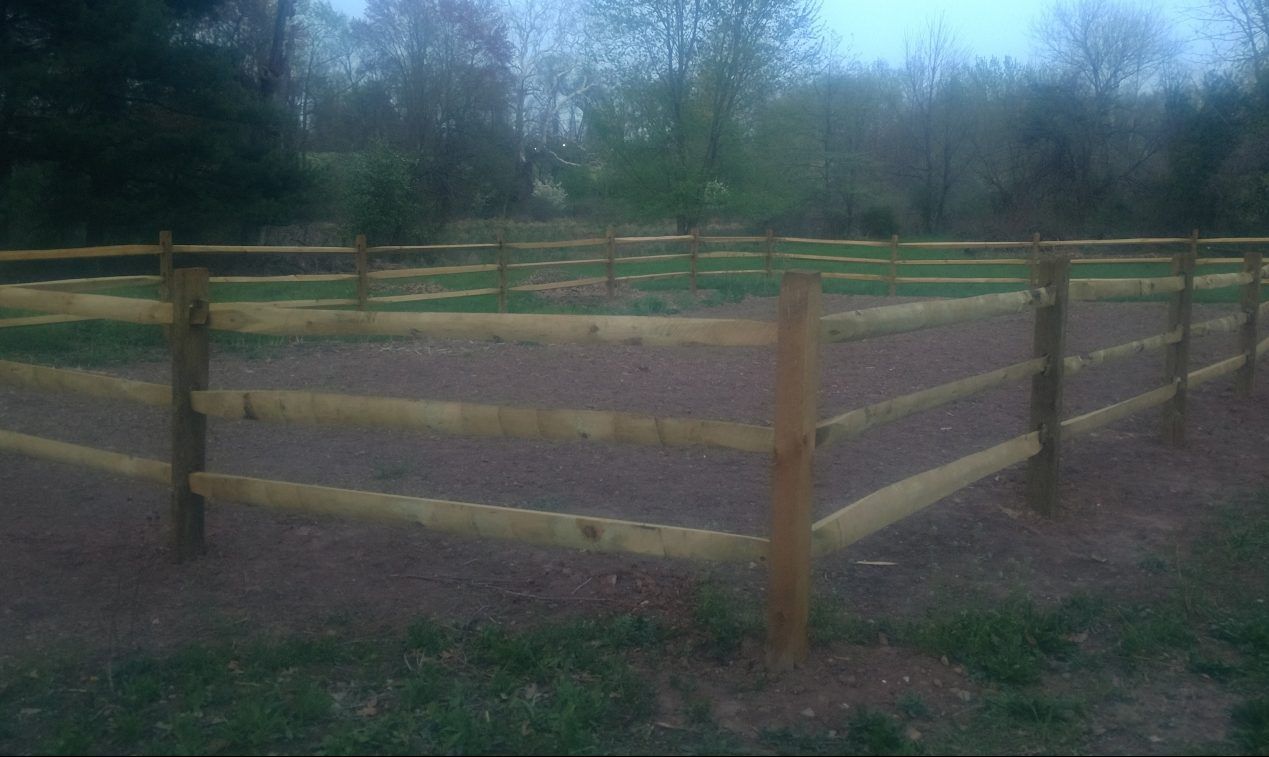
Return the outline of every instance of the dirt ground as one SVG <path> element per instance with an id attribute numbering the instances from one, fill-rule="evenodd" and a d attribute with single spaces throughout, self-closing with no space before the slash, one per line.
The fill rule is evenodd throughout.
<path id="1" fill-rule="evenodd" d="M 582 553 L 431 533 L 417 527 L 313 518 L 217 502 L 208 504 L 207 557 L 179 567 L 170 561 L 162 525 L 168 493 L 151 486 L 0 452 L 0 662 L 73 648 L 110 654 L 161 647 L 228 629 L 303 631 L 335 617 L 353 618 L 369 634 L 426 615 L 466 624 L 491 619 L 516 627 L 560 615 L 628 610 L 683 614 L 694 582 L 704 577 L 762 592 L 766 569 Z M 1197 520 L 1239 491 L 1269 487 L 1269 421 L 1263 388 L 1255 399 L 1236 397 L 1227 377 L 1192 390 L 1187 445 L 1175 450 L 1158 442 L 1158 412 L 1137 415 L 1064 446 L 1060 514 L 1048 521 L 1023 510 L 1021 465 L 1013 467 L 815 564 L 816 590 L 866 617 L 910 616 L 954 596 L 1002 596 L 1023 591 L 1043 602 L 1095 585 L 1148 595 L 1153 587 L 1141 560 L 1171 551 Z M 709 449 L 493 440 L 212 420 L 209 441 L 209 470 L 300 482 L 759 534 L 767 529 L 769 461 L 765 456 Z M 221 352 L 212 358 L 213 388 L 286 388 L 505 404 L 598 409 L 770 423 L 775 353 L 768 349 L 593 347 L 419 340 L 369 344 L 295 342 L 254 358 Z M 815 472 L 816 517 L 890 483 L 1024 432 L 1028 389 L 1022 382 L 907 419 L 819 453 Z M 1029 314 L 848 344 L 824 347 L 820 417 L 1031 357 Z M 854 702 L 893 701 L 906 691 L 920 692 L 937 712 L 962 708 L 975 687 L 962 671 L 912 653 L 884 646 L 861 649 L 818 648 L 808 668 L 779 681 L 779 697 L 727 688 L 744 669 L 717 678 L 720 723 L 751 729 L 793 712 L 813 719 Z M 166 458 L 167 416 L 154 408 L 0 388 L 0 427 L 160 459 Z M 1101 746 L 1112 751 L 1168 752 L 1225 728 L 1228 704 L 1220 694 L 1187 683 L 1164 700 L 1141 702 Z M 1076 303 L 1070 314 L 1069 350 L 1082 352 L 1161 332 L 1167 316 L 1161 304 Z M 1067 415 L 1085 412 L 1145 391 L 1158 383 L 1164 356 L 1155 353 L 1083 371 L 1067 384 Z M 1196 339 L 1191 365 L 1201 366 L 1234 353 L 1232 334 Z M 774 318 L 775 300 L 763 298 L 708 309 L 710 316 Z M 167 365 L 153 362 L 112 370 L 119 375 L 166 382 Z M 828 312 L 885 304 L 881 297 L 827 296 Z M 1196 306 L 1195 320 L 1225 315 L 1232 306 Z"/>

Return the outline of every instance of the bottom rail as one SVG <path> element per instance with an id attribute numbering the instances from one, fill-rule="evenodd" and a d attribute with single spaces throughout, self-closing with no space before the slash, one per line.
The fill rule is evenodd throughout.
<path id="1" fill-rule="evenodd" d="M 253 505 L 339 516 L 413 522 L 433 530 L 588 550 L 631 553 L 667 557 L 731 561 L 765 560 L 767 539 L 720 532 L 485 505 L 375 493 L 209 473 L 195 473 L 190 476 L 191 490 L 205 497 Z"/>

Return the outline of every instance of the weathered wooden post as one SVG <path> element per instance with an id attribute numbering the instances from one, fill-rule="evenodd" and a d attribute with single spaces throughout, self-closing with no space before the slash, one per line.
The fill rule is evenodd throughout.
<path id="1" fill-rule="evenodd" d="M 808 626 L 811 571 L 812 471 L 816 433 L 820 351 L 821 277 L 818 272 L 786 271 L 783 275 L 778 305 L 777 373 L 772 480 L 772 518 L 769 553 L 769 582 L 767 604 L 767 665 L 774 670 L 784 670 L 805 662 L 808 651 Z"/>
<path id="2" fill-rule="evenodd" d="M 765 254 L 765 275 L 769 277 L 773 272 L 774 240 L 774 232 L 772 228 L 767 228 L 766 233 L 765 246 L 764 250 Z"/>
<path id="3" fill-rule="evenodd" d="M 171 537 L 174 559 L 180 562 L 204 552 L 204 498 L 190 490 L 189 474 L 204 471 L 206 452 L 206 417 L 192 409 L 191 392 L 207 389 L 209 379 L 208 270 L 200 268 L 174 270 L 172 280 L 172 324 L 170 334 L 172 404 L 171 433 Z"/>
<path id="4" fill-rule="evenodd" d="M 498 283 L 498 313 L 508 313 L 508 274 L 504 231 L 498 230 L 496 238 L 497 249 L 496 256 Z"/>
<path id="5" fill-rule="evenodd" d="M 1039 232 L 1033 233 L 1030 251 L 1030 261 L 1029 265 L 1031 282 L 1032 287 L 1039 286 L 1039 280 L 1040 246 L 1041 236 Z"/>
<path id="6" fill-rule="evenodd" d="M 691 230 L 691 240 L 689 244 L 690 284 L 690 292 L 694 297 L 697 292 L 698 261 L 700 248 L 700 236 L 698 227 Z"/>
<path id="7" fill-rule="evenodd" d="M 1054 297 L 1052 306 L 1037 308 L 1035 315 L 1033 356 L 1046 358 L 1046 368 L 1032 377 L 1030 428 L 1039 433 L 1040 451 L 1029 459 L 1026 480 L 1026 494 L 1029 507 L 1042 515 L 1050 515 L 1056 511 L 1058 500 L 1066 325 L 1069 288 L 1070 262 L 1067 257 L 1040 261 L 1036 270 L 1038 286 L 1052 289 Z"/>
<path id="8" fill-rule="evenodd" d="M 1172 274 L 1183 278 L 1183 288 L 1172 296 L 1169 306 L 1168 333 L 1180 329 L 1180 339 L 1166 349 L 1164 385 L 1176 385 L 1176 392 L 1172 399 L 1163 405 L 1162 436 L 1164 441 L 1173 446 L 1184 445 L 1187 405 L 1189 360 L 1194 282 L 1197 254 L 1197 229 L 1191 235 L 1190 250 L 1174 255 L 1172 263 Z"/>
<path id="9" fill-rule="evenodd" d="M 606 277 L 607 293 L 609 298 L 614 297 L 616 284 L 615 277 L 615 229 L 610 225 L 606 230 L 605 239 L 606 273 Z"/>
<path id="10" fill-rule="evenodd" d="M 888 271 L 888 295 L 892 297 L 896 296 L 897 292 L 898 265 L 899 257 L 899 235 L 894 234 L 891 239 L 889 251 L 890 253 L 890 265 Z"/>
<path id="11" fill-rule="evenodd" d="M 1240 348 L 1246 357 L 1246 362 L 1235 375 L 1236 392 L 1245 396 L 1253 394 L 1258 344 L 1262 270 L 1264 263 L 1263 253 L 1249 252 L 1244 255 L 1243 271 L 1251 275 L 1252 279 L 1241 291 L 1240 306 L 1247 318 L 1240 331 L 1239 340 Z"/>
<path id="12" fill-rule="evenodd" d="M 170 230 L 161 230 L 159 234 L 159 244 L 160 248 L 159 259 L 159 272 L 160 278 L 159 297 L 160 301 L 167 302 L 171 301 L 172 273 L 174 266 L 172 244 L 172 234 Z"/>
<path id="13" fill-rule="evenodd" d="M 366 310 L 368 303 L 370 282 L 368 277 L 369 267 L 366 235 L 358 234 L 355 241 L 357 282 L 356 287 L 357 310 Z"/>

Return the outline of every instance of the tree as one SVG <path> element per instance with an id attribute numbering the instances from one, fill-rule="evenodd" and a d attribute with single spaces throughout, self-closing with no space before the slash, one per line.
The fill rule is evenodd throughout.
<path id="1" fill-rule="evenodd" d="M 709 187 L 719 187 L 725 150 L 744 128 L 744 117 L 777 87 L 800 73 L 817 50 L 818 2 L 808 0 L 590 0 L 592 46 L 608 73 L 608 90 L 591 103 L 597 133 L 607 151 L 608 169 L 616 174 L 616 181 L 650 211 L 673 214 L 681 234 L 698 223 L 705 209 Z"/>
<path id="2" fill-rule="evenodd" d="M 356 24 L 373 78 L 387 91 L 396 110 L 395 128 L 388 139 L 398 151 L 417 157 L 420 210 L 427 223 L 435 226 L 457 213 L 481 213 L 491 207 L 503 207 L 503 198 L 510 189 L 511 139 L 507 124 L 510 80 L 508 70 L 511 51 L 497 7 L 488 0 L 369 0 L 364 21 Z"/>
<path id="3" fill-rule="evenodd" d="M 915 182 L 915 200 L 923 233 L 931 233 L 944 227 L 949 195 L 958 180 L 963 160 L 962 152 L 967 132 L 957 77 L 963 56 L 953 32 L 943 17 L 928 21 L 920 36 L 905 39 L 905 55 L 902 73 L 902 84 L 909 115 L 909 143 L 914 147 L 904 173 Z"/>

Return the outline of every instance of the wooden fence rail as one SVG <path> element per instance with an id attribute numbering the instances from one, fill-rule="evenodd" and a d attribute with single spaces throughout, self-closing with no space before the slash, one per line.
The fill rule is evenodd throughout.
<path id="1" fill-rule="evenodd" d="M 173 554 L 184 559 L 202 551 L 204 498 L 335 515 L 416 522 L 437 530 L 589 550 L 615 551 L 666 557 L 769 562 L 767 664 L 781 670 L 806 659 L 811 560 L 864 538 L 999 470 L 1027 461 L 1028 503 L 1043 513 L 1055 507 L 1062 444 L 1148 408 L 1164 407 L 1164 439 L 1183 441 L 1187 388 L 1234 373 L 1240 393 L 1252 392 L 1255 362 L 1269 351 L 1257 328 L 1269 309 L 1261 300 L 1266 267 L 1260 253 L 1244 254 L 1241 272 L 1196 276 L 1198 244 L 1260 244 L 1269 239 L 1205 240 L 1186 238 L 1009 243 L 863 243 L 764 236 L 706 237 L 700 234 L 620 238 L 610 231 L 605 237 L 564 242 L 369 247 L 360 238 L 355 248 L 256 248 L 173 244 L 166 234 L 159 245 L 50 251 L 50 259 L 117 254 L 292 252 L 353 253 L 357 272 L 251 280 L 357 282 L 356 298 L 292 301 L 286 308 L 264 303 L 210 303 L 209 283 L 236 283 L 245 277 L 209 278 L 205 270 L 163 267 L 163 302 L 60 290 L 155 283 L 157 276 L 98 282 L 78 280 L 0 286 L 0 307 L 50 314 L 16 319 L 60 321 L 95 318 L 161 326 L 170 330 L 171 386 L 0 360 L 0 385 L 75 393 L 168 408 L 172 423 L 170 463 L 0 429 L 0 449 L 170 486 Z M 213 473 L 205 470 L 206 418 L 369 426 L 469 435 L 557 441 L 595 441 L 667 446 L 700 445 L 773 454 L 770 539 L 716 531 L 349 490 Z M 774 426 L 591 410 L 545 409 L 278 390 L 210 390 L 208 336 L 211 330 L 281 335 L 368 334 L 551 343 L 665 346 L 774 347 L 778 355 Z M 780 254 L 790 260 L 876 263 L 887 274 L 784 273 L 777 322 L 731 319 L 366 311 L 368 304 L 496 293 L 505 305 L 507 293 L 677 277 L 771 273 L 777 242 L 886 248 L 889 259 Z M 1023 435 L 891 484 L 813 521 L 812 471 L 815 451 L 884 424 L 1028 377 L 1032 381 L 1030 430 Z M 816 415 L 820 351 L 824 346 L 1026 312 L 1036 313 L 1033 358 L 820 420 Z M 1164 332 L 1078 355 L 1065 354 L 1066 310 L 1073 301 L 1167 294 L 1170 312 Z M 946 301 L 916 302 L 821 315 L 821 281 L 832 277 L 895 283 L 958 281 L 1033 284 L 1022 290 Z M 1153 351 L 1165 351 L 1165 382 L 1146 392 L 1075 417 L 1062 417 L 1065 378 L 1087 368 Z M 1038 255 L 1038 248 L 1108 245 L 1188 245 L 1169 259 L 1170 276 L 1071 280 L 1070 269 L 1081 260 Z M 1028 266 L 1033 276 L 985 279 L 899 276 L 897 271 L 912 265 L 950 265 L 961 261 L 899 259 L 900 249 L 1005 249 L 1009 246 L 1032 257 L 966 263 Z M 497 272 L 500 285 L 476 290 L 374 296 L 369 282 L 424 276 Z M 497 263 L 370 271 L 370 255 L 434 250 L 494 250 Z M 1197 323 L 1191 322 L 1194 291 L 1239 286 L 1239 312 Z M 1239 353 L 1198 368 L 1189 367 L 1190 341 L 1206 334 L 1237 332 Z M 510 283 L 507 270 L 604 264 L 605 275 L 559 282 Z M 602 246 L 606 256 L 575 261 L 512 261 L 509 251 Z M 621 264 L 686 259 L 691 270 L 615 276 Z M 689 252 L 619 257 L 616 248 L 643 243 L 687 243 Z M 763 258 L 763 268 L 700 272 L 701 260 Z M 755 244 L 763 251 L 699 250 L 708 244 Z M 0 261 L 42 259 L 21 250 Z M 359 306 L 357 312 L 319 309 L 333 304 Z"/>

